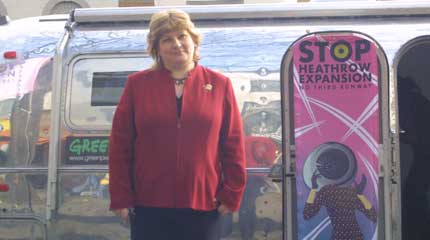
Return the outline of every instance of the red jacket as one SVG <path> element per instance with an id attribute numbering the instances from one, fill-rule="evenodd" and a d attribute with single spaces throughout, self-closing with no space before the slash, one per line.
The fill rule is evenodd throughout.
<path id="1" fill-rule="evenodd" d="M 245 184 L 245 165 L 244 142 L 241 119 L 230 80 L 221 74 L 198 65 L 190 72 L 184 87 L 181 119 L 177 117 L 176 97 L 172 78 L 167 70 L 146 70 L 130 75 L 116 110 L 113 122 L 109 148 L 109 161 L 111 209 L 125 208 L 135 206 L 174 208 L 191 208 L 197 210 L 212 210 L 217 207 L 215 199 L 219 200 L 233 210 L 238 210 Z"/>

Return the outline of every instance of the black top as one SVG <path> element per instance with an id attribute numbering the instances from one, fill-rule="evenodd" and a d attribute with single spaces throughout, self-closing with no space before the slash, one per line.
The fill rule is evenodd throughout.
<path id="1" fill-rule="evenodd" d="M 177 98 L 177 113 L 179 119 L 181 117 L 182 103 L 182 96 L 178 97 Z"/>

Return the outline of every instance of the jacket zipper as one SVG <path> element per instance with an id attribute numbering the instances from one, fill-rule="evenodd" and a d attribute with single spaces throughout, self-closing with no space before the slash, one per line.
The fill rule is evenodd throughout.
<path id="1" fill-rule="evenodd" d="M 174 188 L 175 194 L 175 200 L 174 204 L 177 209 L 178 205 L 178 197 L 176 189 L 178 189 L 177 185 L 180 181 L 179 176 L 180 176 L 182 164 L 181 165 L 180 151 L 181 131 L 182 126 L 181 121 L 183 110 L 183 105 L 184 97 L 182 92 L 182 103 L 180 116 L 178 116 L 178 107 L 177 102 L 176 103 L 176 125 L 177 127 L 176 132 L 177 130 L 176 138 L 177 136 L 176 145 L 176 168 Z M 177 101 L 176 93 L 175 94 L 175 100 Z"/>
<path id="2" fill-rule="evenodd" d="M 177 111 L 176 114 L 177 136 L 176 148 L 176 155 L 177 153 L 176 159 L 177 163 L 176 168 L 177 166 L 177 172 L 175 175 L 175 203 L 175 207 L 179 207 L 178 204 L 178 198 L 176 189 L 180 189 L 177 186 L 180 181 L 180 179 L 178 178 L 183 171 L 182 170 L 181 157 L 180 159 L 181 148 L 180 148 L 182 127 L 181 120 L 183 118 L 184 108 L 184 97 L 185 83 L 183 87 L 182 94 L 181 111 L 179 117 Z M 175 99 L 177 102 L 176 95 L 176 90 L 174 85 L 174 93 Z M 176 101 L 176 110 L 178 111 L 178 106 Z"/>
<path id="3" fill-rule="evenodd" d="M 178 207 L 178 198 L 176 188 L 177 190 L 177 185 L 179 181 L 178 177 L 179 177 L 181 167 L 180 156 L 180 142 L 181 136 L 180 138 L 181 126 L 181 120 L 178 116 L 177 119 L 177 132 L 176 151 L 176 155 L 177 153 L 176 160 L 176 172 L 175 176 L 176 176 L 174 192 L 175 190 L 175 207 Z"/>

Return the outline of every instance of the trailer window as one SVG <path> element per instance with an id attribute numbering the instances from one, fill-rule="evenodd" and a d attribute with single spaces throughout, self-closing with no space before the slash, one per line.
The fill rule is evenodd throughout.
<path id="1" fill-rule="evenodd" d="M 97 72 L 93 73 L 92 84 L 91 102 L 91 106 L 115 106 L 117 105 L 126 81 L 129 74 L 133 73 L 133 71 L 124 71 L 120 72 Z"/>
<path id="2" fill-rule="evenodd" d="M 110 128 L 114 112 L 129 74 L 149 67 L 152 61 L 149 57 L 128 57 L 112 56 L 108 57 L 97 58 L 81 57 L 73 61 L 67 91 L 67 104 L 65 120 L 68 127 L 72 130 L 106 130 Z"/>

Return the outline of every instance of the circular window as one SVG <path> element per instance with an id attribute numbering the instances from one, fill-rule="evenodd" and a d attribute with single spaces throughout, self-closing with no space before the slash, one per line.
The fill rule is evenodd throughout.
<path id="1" fill-rule="evenodd" d="M 7 16 L 8 15 L 6 7 L 3 2 L 4 1 L 0 0 L 0 15 L 5 16 Z"/>
<path id="2" fill-rule="evenodd" d="M 50 14 L 67 14 L 71 12 L 73 10 L 77 8 L 81 8 L 82 6 L 74 2 L 70 1 L 62 1 L 64 2 L 60 2 L 54 5 L 50 11 Z"/>
<path id="3" fill-rule="evenodd" d="M 319 173 L 324 177 L 332 180 L 339 179 L 347 173 L 350 164 L 347 153 L 340 149 L 334 149 L 326 149 L 326 151 L 321 153 L 316 160 L 316 166 Z"/>

